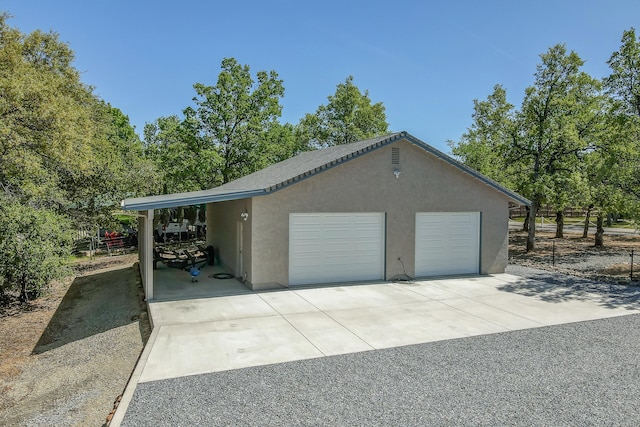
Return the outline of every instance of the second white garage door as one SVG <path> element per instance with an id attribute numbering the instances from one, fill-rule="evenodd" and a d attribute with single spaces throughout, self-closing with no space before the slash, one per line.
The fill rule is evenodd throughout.
<path id="1" fill-rule="evenodd" d="M 416 213 L 416 220 L 415 263 L 416 277 L 420 277 L 440 275 L 467 274 L 475 274 L 479 273 L 480 217 L 479 212 L 440 212 L 436 213 Z"/>
<path id="2" fill-rule="evenodd" d="M 384 229 L 385 217 L 384 213 L 296 213 L 290 215 L 289 240 L 289 285 L 295 285 L 365 280 L 379 280 L 384 278 Z"/>

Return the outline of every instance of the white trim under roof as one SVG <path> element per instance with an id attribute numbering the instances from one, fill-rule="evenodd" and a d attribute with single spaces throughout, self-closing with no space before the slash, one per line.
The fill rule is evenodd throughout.
<path id="1" fill-rule="evenodd" d="M 216 189 L 208 190 L 183 193 L 178 193 L 154 196 L 126 199 L 121 202 L 122 209 L 127 210 L 140 210 L 158 209 L 182 206 L 188 206 L 214 202 L 243 199 L 266 194 L 265 190 L 240 190 L 221 192 L 212 192 Z"/>

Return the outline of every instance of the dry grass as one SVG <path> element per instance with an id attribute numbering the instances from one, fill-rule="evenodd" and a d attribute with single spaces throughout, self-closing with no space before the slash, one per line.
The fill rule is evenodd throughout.
<path id="1" fill-rule="evenodd" d="M 584 271 L 570 271 L 572 262 L 579 262 L 590 256 L 600 256 L 604 264 L 609 259 L 614 258 L 619 259 L 595 271 L 598 280 L 609 278 L 614 280 L 618 278 L 630 278 L 630 256 L 632 249 L 634 253 L 634 279 L 640 277 L 640 235 L 630 235 L 610 236 L 605 234 L 605 247 L 601 248 L 595 247 L 593 235 L 583 239 L 582 234 L 565 233 L 565 238 L 555 238 L 555 232 L 536 232 L 536 249 L 530 253 L 526 253 L 526 232 L 518 231 L 510 231 L 510 237 L 509 250 L 510 262 L 548 269 L 554 262 L 554 256 L 556 262 L 563 262 L 568 271 L 561 271 L 570 274 L 584 275 Z M 620 263 L 620 257 L 629 257 L 629 263 Z"/>
<path id="2" fill-rule="evenodd" d="M 587 238 L 583 238 L 581 234 L 564 233 L 565 237 L 561 239 L 555 238 L 555 233 L 551 232 L 536 232 L 536 250 L 529 254 L 525 253 L 527 232 L 517 231 L 511 231 L 509 246 L 510 255 L 516 257 L 525 257 L 546 256 L 551 255 L 555 246 L 555 254 L 568 255 L 582 253 L 613 253 L 630 252 L 633 248 L 640 256 L 640 236 L 636 235 L 608 236 L 605 233 L 605 248 L 597 248 L 594 244 L 594 239 L 592 235 Z"/>
<path id="3" fill-rule="evenodd" d="M 615 277 L 625 278 L 630 276 L 631 270 L 631 263 L 625 264 L 615 264 L 603 269 L 599 270 L 599 274 Z M 636 263 L 634 259 L 634 266 L 633 270 L 634 274 L 634 278 L 640 277 L 640 263 Z"/>

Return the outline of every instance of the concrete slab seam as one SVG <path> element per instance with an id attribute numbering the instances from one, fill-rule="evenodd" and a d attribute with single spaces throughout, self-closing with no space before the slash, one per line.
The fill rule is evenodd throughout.
<path id="1" fill-rule="evenodd" d="M 324 311 L 302 296 L 298 294 L 294 291 L 298 296 L 304 300 L 317 309 L 322 313 L 332 320 L 359 339 L 370 347 L 374 350 L 378 349 L 362 337 L 343 324 L 328 313 Z"/>
<path id="2" fill-rule="evenodd" d="M 474 300 L 469 298 L 465 298 L 465 299 L 481 304 L 494 310 L 498 310 L 511 315 L 536 323 L 541 327 L 549 326 L 534 319 L 533 319 L 513 313 L 512 312 L 486 303 L 481 301 Z M 455 310 L 476 318 L 482 321 L 493 324 L 499 327 L 505 328 L 510 331 L 519 330 L 520 328 L 513 329 L 505 325 L 502 325 L 496 322 L 463 310 L 457 307 L 447 304 L 445 299 L 445 301 L 441 301 L 443 304 Z"/>
<path id="3" fill-rule="evenodd" d="M 288 320 L 284 314 L 280 312 L 260 295 L 260 294 L 257 295 L 268 305 L 285 321 L 295 330 L 302 336 L 304 337 L 304 339 L 323 355 L 328 356 L 324 352 L 313 343 L 307 336 Z"/>

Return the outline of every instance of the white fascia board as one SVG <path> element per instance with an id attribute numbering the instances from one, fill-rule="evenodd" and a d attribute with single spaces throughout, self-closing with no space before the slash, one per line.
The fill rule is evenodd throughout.
<path id="1" fill-rule="evenodd" d="M 138 211 L 183 206 L 188 206 L 216 202 L 248 198 L 265 194 L 265 190 L 251 190 L 212 194 L 204 194 L 182 193 L 126 199 L 121 202 L 122 209 L 127 210 L 136 210 Z"/>

